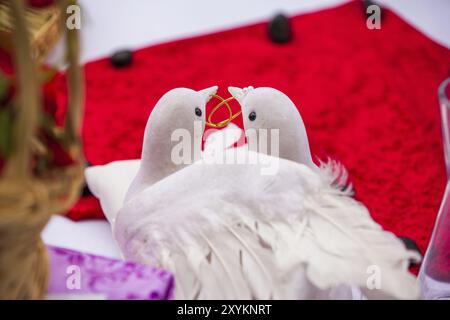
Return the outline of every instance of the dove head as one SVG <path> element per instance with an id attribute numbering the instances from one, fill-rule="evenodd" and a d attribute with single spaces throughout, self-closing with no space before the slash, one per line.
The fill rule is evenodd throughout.
<path id="1" fill-rule="evenodd" d="M 217 85 L 203 90 L 197 91 L 186 88 L 176 88 L 169 91 L 161 97 L 155 106 L 150 116 L 148 121 L 144 138 L 150 137 L 154 135 L 161 135 L 170 137 L 170 133 L 178 129 L 189 131 L 194 138 L 201 139 L 205 125 L 205 107 L 210 98 L 217 92 Z M 200 125 L 201 130 L 193 131 L 195 122 Z M 144 148 L 147 146 L 144 141 Z"/>
<path id="2" fill-rule="evenodd" d="M 152 110 L 145 129 L 142 152 L 140 169 L 129 190 L 126 199 L 147 187 L 200 158 L 202 137 L 205 125 L 205 108 L 207 101 L 217 92 L 217 85 L 203 90 L 197 91 L 186 88 L 179 88 L 173 89 L 163 95 Z"/>
<path id="3" fill-rule="evenodd" d="M 269 154 L 304 164 L 315 169 L 316 167 L 312 160 L 310 149 L 305 127 L 301 116 L 297 108 L 288 96 L 278 90 L 268 87 L 262 87 L 258 88 L 248 87 L 243 89 L 235 87 L 228 87 L 230 93 L 241 105 L 244 128 L 246 133 L 249 146 L 251 150 Z"/>

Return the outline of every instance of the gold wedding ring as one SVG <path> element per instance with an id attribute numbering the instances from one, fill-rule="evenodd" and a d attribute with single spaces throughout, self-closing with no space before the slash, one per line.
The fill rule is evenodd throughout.
<path id="1" fill-rule="evenodd" d="M 228 102 L 234 99 L 234 97 L 230 97 L 226 99 L 225 99 L 220 96 L 215 94 L 213 97 L 221 101 L 211 110 L 211 111 L 208 117 L 206 124 L 211 127 L 216 128 L 222 128 L 226 126 L 233 120 L 242 113 L 241 112 L 241 111 L 236 112 L 238 113 L 233 114 L 233 112 Z M 225 106 L 228 110 L 229 114 L 228 118 L 219 122 L 214 122 L 212 121 L 212 117 L 217 110 L 223 106 Z"/>

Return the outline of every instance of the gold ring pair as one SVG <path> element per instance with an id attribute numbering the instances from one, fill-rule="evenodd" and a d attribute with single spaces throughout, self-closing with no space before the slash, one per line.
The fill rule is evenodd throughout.
<path id="1" fill-rule="evenodd" d="M 214 93 L 213 97 L 221 101 L 211 110 L 211 112 L 208 117 L 206 124 L 211 127 L 216 128 L 222 128 L 226 126 L 233 120 L 242 113 L 241 112 L 241 111 L 236 112 L 238 113 L 233 114 L 233 112 L 229 104 L 230 101 L 234 99 L 234 97 L 230 97 L 226 99 L 225 99 L 220 96 Z M 214 122 L 212 121 L 212 117 L 217 110 L 223 106 L 225 105 L 229 112 L 229 116 L 228 119 L 223 120 L 219 122 Z"/>

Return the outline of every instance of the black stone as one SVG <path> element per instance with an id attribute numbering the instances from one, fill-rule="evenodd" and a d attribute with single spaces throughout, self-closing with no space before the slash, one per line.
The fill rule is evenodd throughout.
<path id="1" fill-rule="evenodd" d="M 383 10 L 380 4 L 377 3 L 370 0 L 362 0 L 362 2 L 364 13 L 367 17 L 371 15 L 372 14 L 367 13 L 367 8 L 371 6 L 372 5 L 377 5 L 380 9 L 381 19 L 383 19 Z"/>
<path id="2" fill-rule="evenodd" d="M 401 236 L 397 238 L 402 241 L 407 250 L 415 251 L 421 255 L 421 254 L 420 250 L 415 241 L 410 238 Z M 414 261 L 410 261 L 410 266 L 412 266 L 416 264 Z"/>
<path id="3" fill-rule="evenodd" d="M 269 37 L 273 42 L 278 43 L 284 43 L 289 42 L 292 38 L 292 33 L 290 21 L 288 17 L 282 14 L 278 14 L 268 23 L 268 33 Z"/>
<path id="4" fill-rule="evenodd" d="M 117 68 L 121 68 L 129 66 L 132 62 L 133 58 L 133 52 L 130 50 L 121 50 L 116 52 L 111 56 L 110 61 L 113 66 Z"/>
<path id="5" fill-rule="evenodd" d="M 402 237 L 397 237 L 404 243 L 405 247 L 409 250 L 412 250 L 418 252 L 420 255 L 420 251 L 415 241 L 410 238 L 401 236 Z"/>
<path id="6" fill-rule="evenodd" d="M 92 195 L 92 194 L 86 183 L 85 182 L 82 192 L 82 197 L 84 197 Z M 92 166 L 90 162 L 86 161 L 85 162 L 85 167 L 88 168 L 86 167 L 90 167 Z"/>
<path id="7" fill-rule="evenodd" d="M 92 195 L 91 191 L 90 190 L 86 183 L 85 182 L 82 192 L 82 197 L 86 197 Z"/>

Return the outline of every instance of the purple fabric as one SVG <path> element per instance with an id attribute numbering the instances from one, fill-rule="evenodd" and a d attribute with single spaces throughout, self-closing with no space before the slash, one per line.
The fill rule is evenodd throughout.
<path id="1" fill-rule="evenodd" d="M 146 300 L 171 299 L 173 294 L 174 280 L 172 274 L 166 271 L 145 265 L 103 257 L 52 246 L 48 246 L 49 257 L 50 261 L 50 278 L 48 292 L 49 295 L 62 296 L 69 294 L 83 297 L 83 295 L 102 295 L 107 299 L 144 299 Z"/>

